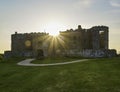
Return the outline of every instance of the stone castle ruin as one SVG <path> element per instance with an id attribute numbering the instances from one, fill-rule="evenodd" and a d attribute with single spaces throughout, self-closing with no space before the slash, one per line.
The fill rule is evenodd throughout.
<path id="1" fill-rule="evenodd" d="M 5 53 L 5 57 L 17 56 L 18 57 L 43 57 L 60 56 L 75 56 L 92 57 L 109 57 L 116 56 L 116 50 L 110 50 L 109 47 L 109 28 L 106 26 L 95 26 L 89 29 L 83 29 L 80 24 L 77 29 L 74 30 L 72 29 L 64 31 L 60 31 L 60 33 L 58 37 L 55 37 L 51 36 L 47 33 L 43 32 L 44 33 L 25 33 L 23 34 L 15 32 L 15 34 L 12 34 L 11 39 L 11 51 L 6 51 Z"/>

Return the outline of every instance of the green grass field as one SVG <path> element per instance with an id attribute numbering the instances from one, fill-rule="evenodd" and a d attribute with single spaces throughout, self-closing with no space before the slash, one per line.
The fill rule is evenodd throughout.
<path id="1" fill-rule="evenodd" d="M 16 65 L 16 63 L 23 59 L 11 59 L 4 61 L 0 61 L 0 92 L 120 92 L 120 57 L 115 57 L 117 58 L 110 58 L 96 59 L 92 59 L 88 61 L 71 64 L 58 66 L 36 67 L 20 66 Z"/>
<path id="2" fill-rule="evenodd" d="M 32 63 L 39 64 L 44 64 L 57 63 L 68 62 L 76 60 L 83 59 L 82 57 L 68 57 L 70 58 L 66 57 L 61 57 L 63 58 L 59 57 L 56 57 L 52 58 L 46 58 L 39 60 L 40 59 L 32 61 Z"/>

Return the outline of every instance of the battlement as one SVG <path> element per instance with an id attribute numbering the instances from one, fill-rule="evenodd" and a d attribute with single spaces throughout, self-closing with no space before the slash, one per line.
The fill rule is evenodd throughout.
<path id="1" fill-rule="evenodd" d="M 108 31 L 109 29 L 109 27 L 105 26 L 95 26 L 89 29 L 92 30 L 97 30 L 95 31 L 99 30 L 98 31 L 104 30 L 102 31 Z"/>
<path id="2" fill-rule="evenodd" d="M 19 36 L 28 35 L 49 35 L 49 33 L 43 32 L 36 32 L 26 33 L 22 33 L 14 32 L 16 33 L 11 35 L 21 35 Z"/>

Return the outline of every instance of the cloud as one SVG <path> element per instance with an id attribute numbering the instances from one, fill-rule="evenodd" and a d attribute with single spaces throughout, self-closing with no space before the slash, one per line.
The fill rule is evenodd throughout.
<path id="1" fill-rule="evenodd" d="M 111 6 L 116 7 L 120 7 L 120 0 L 111 0 L 110 3 Z"/>
<path id="2" fill-rule="evenodd" d="M 79 0 L 79 2 L 77 3 L 84 5 L 84 6 L 88 6 L 91 5 L 91 0 Z"/>
<path id="3" fill-rule="evenodd" d="M 76 0 L 74 4 L 74 6 L 78 8 L 79 6 L 80 8 L 83 7 L 81 8 L 90 7 L 91 6 L 94 0 Z"/>

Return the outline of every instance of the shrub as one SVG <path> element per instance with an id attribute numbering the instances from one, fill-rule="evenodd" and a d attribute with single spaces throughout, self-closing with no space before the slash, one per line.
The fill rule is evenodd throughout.
<path id="1" fill-rule="evenodd" d="M 0 57 L 0 63 L 3 59 L 3 56 L 1 54 Z"/>

